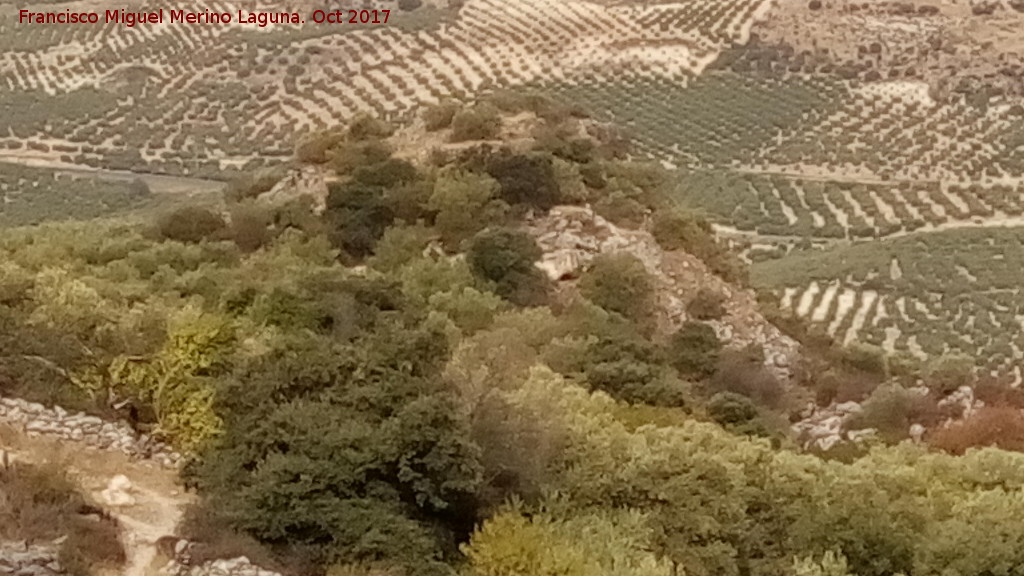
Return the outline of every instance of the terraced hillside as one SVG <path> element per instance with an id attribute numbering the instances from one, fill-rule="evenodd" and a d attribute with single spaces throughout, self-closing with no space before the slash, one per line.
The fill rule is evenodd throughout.
<path id="1" fill-rule="evenodd" d="M 5 158 L 177 174 L 216 175 L 290 156 L 296 138 L 367 112 L 386 117 L 404 117 L 424 103 L 473 94 L 488 88 L 550 82 L 573 85 L 588 78 L 636 77 L 669 78 L 678 83 L 702 71 L 726 47 L 746 40 L 753 22 L 770 8 L 770 0 L 692 0 L 671 3 L 532 0 L 468 0 L 452 6 L 429 3 L 413 11 L 401 11 L 393 0 L 383 0 L 366 6 L 394 11 L 387 24 L 315 24 L 310 17 L 319 4 L 262 1 L 245 4 L 250 11 L 294 11 L 307 15 L 303 25 L 221 25 L 149 24 L 130 27 L 113 24 L 81 25 L 19 25 L 14 4 L 0 2 L 0 152 Z M 235 13 L 235 3 L 204 0 L 200 2 L 142 3 L 131 9 L 191 9 Z M 99 10 L 110 7 L 101 3 L 79 2 Z"/>

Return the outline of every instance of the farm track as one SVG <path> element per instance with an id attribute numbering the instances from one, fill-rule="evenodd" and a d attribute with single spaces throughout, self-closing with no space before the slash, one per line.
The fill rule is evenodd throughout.
<path id="1" fill-rule="evenodd" d="M 163 175 L 149 173 L 70 166 L 66 164 L 4 152 L 0 152 L 0 163 L 20 165 L 28 167 L 48 169 L 59 175 L 64 175 L 122 182 L 128 181 L 141 180 L 147 184 L 152 192 L 169 194 L 192 193 L 214 193 L 222 191 L 226 184 L 222 181 L 196 177 Z"/>

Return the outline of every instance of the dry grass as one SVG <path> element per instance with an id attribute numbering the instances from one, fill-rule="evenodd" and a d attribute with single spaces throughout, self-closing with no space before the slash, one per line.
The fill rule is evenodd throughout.
<path id="1" fill-rule="evenodd" d="M 126 557 L 117 521 L 103 514 L 84 514 L 94 508 L 77 489 L 74 483 L 67 475 L 65 467 L 54 462 L 36 466 L 17 461 L 0 468 L 0 538 L 7 540 L 25 540 L 31 543 L 47 543 L 62 537 L 66 537 L 58 552 L 61 563 L 71 575 L 88 575 L 96 567 L 117 567 L 124 564 Z"/>

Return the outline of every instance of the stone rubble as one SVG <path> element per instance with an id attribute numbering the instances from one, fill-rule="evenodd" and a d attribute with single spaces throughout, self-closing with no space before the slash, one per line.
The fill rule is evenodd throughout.
<path id="1" fill-rule="evenodd" d="M 965 419 L 971 416 L 978 410 L 985 406 L 984 402 L 976 399 L 973 388 L 967 386 L 962 386 L 938 403 L 939 408 L 957 407 L 961 413 L 961 418 Z"/>
<path id="2" fill-rule="evenodd" d="M 0 424 L 5 424 L 22 430 L 30 436 L 44 436 L 82 443 L 89 447 L 102 450 L 120 451 L 134 458 L 151 460 L 167 467 L 176 467 L 182 462 L 182 456 L 174 451 L 171 447 L 147 434 L 140 434 L 124 423 L 109 422 L 80 412 L 70 413 L 60 407 L 49 408 L 39 404 L 12 398 L 0 398 Z"/>
<path id="3" fill-rule="evenodd" d="M 132 485 L 130 479 L 123 475 L 117 475 L 110 480 L 108 487 L 100 493 L 100 497 L 104 503 L 111 507 L 117 508 L 134 506 L 136 502 L 135 498 L 131 495 Z"/>
<path id="4" fill-rule="evenodd" d="M 0 542 L 0 575 L 7 576 L 53 576 L 60 575 L 65 573 L 58 560 L 57 544 L 43 545 L 29 545 L 23 541 L 21 542 Z"/>
<path id="5" fill-rule="evenodd" d="M 804 449 L 816 448 L 826 451 L 844 441 L 859 443 L 876 436 L 877 430 L 872 429 L 852 430 L 848 428 L 850 418 L 863 410 L 862 405 L 856 402 L 835 403 L 825 408 L 819 408 L 812 403 L 801 413 L 802 419 L 790 427 Z M 955 407 L 959 415 L 944 422 L 941 426 L 948 426 L 955 422 L 969 417 L 986 405 L 983 401 L 976 399 L 974 391 L 970 386 L 964 386 L 936 403 L 939 408 Z M 921 443 L 928 431 L 926 427 L 919 423 L 912 423 L 907 434 L 913 442 Z M 906 389 L 910 392 L 923 396 L 930 394 L 930 390 L 922 385 Z"/>
<path id="6" fill-rule="evenodd" d="M 647 230 L 624 230 L 596 214 L 591 207 L 561 206 L 551 209 L 547 215 L 530 219 L 526 229 L 535 239 L 544 254 L 537 266 L 555 282 L 575 281 L 597 255 L 624 252 L 634 255 L 641 261 L 656 280 L 660 327 L 665 332 L 675 331 L 688 319 L 687 304 L 702 288 L 711 290 L 725 297 L 726 316 L 721 320 L 707 322 L 728 347 L 737 349 L 751 345 L 760 346 L 764 351 L 767 368 L 784 381 L 790 380 L 800 352 L 798 343 L 785 335 L 760 315 L 754 294 L 750 291 L 740 291 L 711 272 L 701 260 L 682 251 L 665 252 Z"/>
<path id="7" fill-rule="evenodd" d="M 862 411 L 862 406 L 856 402 L 837 403 L 825 408 L 819 408 L 812 403 L 807 408 L 804 419 L 792 425 L 791 429 L 796 437 L 801 442 L 804 449 L 816 448 L 826 452 L 838 444 L 845 441 L 857 443 L 862 443 L 875 437 L 877 431 L 873 429 L 853 430 L 847 430 L 847 424 L 850 419 Z"/>
<path id="8" fill-rule="evenodd" d="M 192 566 L 192 554 L 195 544 L 184 540 L 179 540 L 174 547 L 175 557 L 160 572 L 168 576 L 282 576 L 275 572 L 263 569 L 251 563 L 245 556 L 232 559 L 222 559 L 210 561 L 196 566 Z"/>
<path id="9" fill-rule="evenodd" d="M 304 196 L 309 196 L 312 200 L 315 213 L 322 214 L 326 207 L 326 201 L 328 194 L 327 176 L 320 168 L 312 166 L 306 166 L 301 168 L 293 169 L 267 192 L 259 196 L 258 200 L 269 205 L 279 205 Z"/>

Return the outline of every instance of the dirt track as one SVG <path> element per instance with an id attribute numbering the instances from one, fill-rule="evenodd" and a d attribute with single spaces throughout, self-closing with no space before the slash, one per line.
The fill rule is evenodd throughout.
<path id="1" fill-rule="evenodd" d="M 155 575 L 160 567 L 156 542 L 162 536 L 173 535 L 186 506 L 192 499 L 178 484 L 176 471 L 161 467 L 153 462 L 132 460 L 120 453 L 90 449 L 74 443 L 64 443 L 50 438 L 33 438 L 9 427 L 0 427 L 0 448 L 7 450 L 13 460 L 34 463 L 56 463 L 66 468 L 81 487 L 82 492 L 110 511 L 120 522 L 128 561 L 120 574 L 124 576 L 144 576 Z M 128 477 L 132 483 L 131 495 L 136 501 L 135 505 L 118 509 L 110 509 L 101 503 L 100 492 L 106 488 L 111 478 L 119 474 Z"/>

